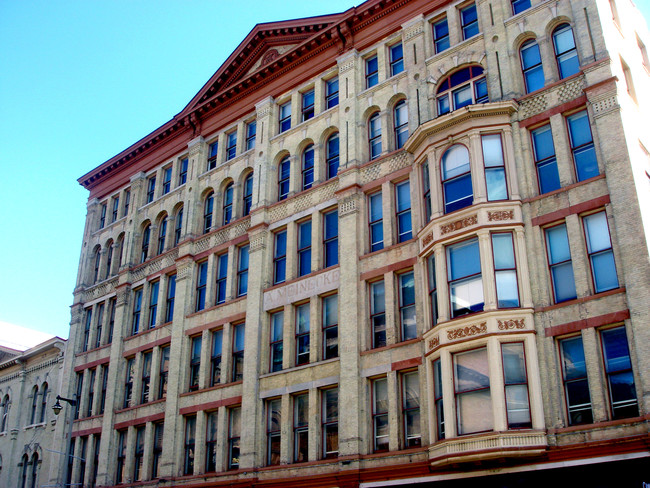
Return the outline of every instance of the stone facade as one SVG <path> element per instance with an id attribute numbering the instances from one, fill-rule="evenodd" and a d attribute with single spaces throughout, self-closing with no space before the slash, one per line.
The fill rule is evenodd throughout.
<path id="1" fill-rule="evenodd" d="M 70 482 L 85 485 L 240 486 L 384 486 L 481 476 L 481 482 L 535 482 L 585 464 L 616 463 L 630 482 L 641 482 L 641 462 L 648 462 L 649 355 L 648 138 L 639 119 L 646 102 L 648 34 L 630 2 L 600 0 L 435 2 L 369 0 L 343 14 L 258 25 L 180 114 L 148 136 L 78 180 L 90 193 L 69 342 L 67 395 L 80 398 L 79 413 L 71 429 L 75 456 L 65 475 Z M 602 469 L 595 467 L 585 479 L 604 479 Z"/>
<path id="2" fill-rule="evenodd" d="M 64 436 L 66 425 L 65 415 L 56 416 L 51 408 L 61 385 L 66 340 L 56 337 L 24 351 L 2 348 L 3 358 L 0 367 L 0 485 L 22 487 L 55 486 L 58 481 L 62 461 L 66 458 Z"/>

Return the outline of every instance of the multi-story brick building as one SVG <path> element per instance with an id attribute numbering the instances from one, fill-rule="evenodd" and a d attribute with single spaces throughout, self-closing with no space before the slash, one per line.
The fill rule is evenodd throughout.
<path id="1" fill-rule="evenodd" d="M 649 138 L 640 117 L 648 94 L 647 29 L 629 0 L 368 1 L 341 14 L 257 25 L 180 114 L 78 180 L 90 193 L 69 343 L 68 370 L 76 376 L 66 394 L 80 398 L 67 480 L 88 485 L 236 486 L 383 486 L 480 477 L 481 484 L 545 483 L 588 464 L 583 482 L 641 482 L 649 452 L 650 377 Z"/>

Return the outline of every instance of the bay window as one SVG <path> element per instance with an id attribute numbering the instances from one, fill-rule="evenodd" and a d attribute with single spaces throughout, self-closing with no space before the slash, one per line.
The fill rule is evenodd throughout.
<path id="1" fill-rule="evenodd" d="M 491 134 L 481 136 L 487 193 L 488 201 L 504 200 L 508 199 L 508 195 L 505 172 L 505 166 L 501 135 L 499 134 Z"/>
<path id="2" fill-rule="evenodd" d="M 475 350 L 453 354 L 454 380 L 458 429 L 459 435 L 489 431 L 493 429 L 493 414 L 490 387 L 487 348 L 483 347 Z"/>
<path id="3" fill-rule="evenodd" d="M 434 383 L 433 394 L 436 428 L 436 436 L 437 440 L 441 440 L 445 439 L 445 425 L 444 412 L 443 389 L 442 382 L 441 363 L 441 359 L 436 359 L 433 363 L 433 377 Z"/>
<path id="4" fill-rule="evenodd" d="M 443 155 L 442 160 L 442 178 L 445 213 L 449 213 L 466 207 L 472 205 L 473 201 L 473 194 L 469 152 L 465 146 L 457 144 L 447 149 Z"/>
<path id="5" fill-rule="evenodd" d="M 518 285 L 512 233 L 494 233 L 491 235 L 497 296 L 497 307 L 504 308 L 519 307 L 519 302 Z"/>
<path id="6" fill-rule="evenodd" d="M 437 91 L 437 106 L 438 116 L 445 114 L 471 104 L 475 104 L 488 102 L 488 97 L 487 84 L 483 68 L 477 65 L 473 65 L 456 71 L 440 82 Z"/>
<path id="7" fill-rule="evenodd" d="M 449 292 L 451 304 L 451 312 L 452 318 L 475 312 L 482 311 L 484 306 L 484 299 L 478 238 L 470 239 L 447 247 L 447 268 Z"/>

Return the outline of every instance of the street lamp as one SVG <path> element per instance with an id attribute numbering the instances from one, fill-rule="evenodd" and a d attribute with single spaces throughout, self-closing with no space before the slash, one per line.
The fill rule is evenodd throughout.
<path id="1" fill-rule="evenodd" d="M 74 407 L 77 403 L 77 401 L 73 399 L 69 399 L 62 397 L 59 395 L 57 395 L 56 399 L 57 401 L 52 407 L 54 414 L 58 416 L 62 409 L 62 406 L 59 401 L 62 400 Z"/>

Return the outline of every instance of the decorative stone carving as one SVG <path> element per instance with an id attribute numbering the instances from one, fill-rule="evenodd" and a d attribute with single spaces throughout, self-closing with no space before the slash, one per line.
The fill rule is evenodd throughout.
<path id="1" fill-rule="evenodd" d="M 404 40 L 408 41 L 409 40 L 423 33 L 424 32 L 423 23 L 419 23 L 407 29 L 404 35 Z"/>
<path id="2" fill-rule="evenodd" d="M 192 267 L 192 261 L 184 261 L 186 262 L 178 263 L 177 266 L 177 282 L 180 280 L 190 276 Z"/>
<path id="3" fill-rule="evenodd" d="M 481 323 L 455 329 L 449 330 L 447 332 L 447 338 L 450 340 L 454 340 L 472 336 L 487 333 L 487 325 L 486 321 Z"/>
<path id="4" fill-rule="evenodd" d="M 498 320 L 498 329 L 500 330 L 525 329 L 525 319 L 507 319 L 505 320 Z"/>
<path id="5" fill-rule="evenodd" d="M 430 232 L 424 236 L 422 240 L 422 247 L 426 247 L 427 245 L 433 241 L 433 232 Z"/>
<path id="6" fill-rule="evenodd" d="M 432 337 L 434 338 L 429 339 L 427 345 L 429 350 L 432 350 L 437 347 L 440 343 L 439 337 L 438 336 Z"/>
<path id="7" fill-rule="evenodd" d="M 514 220 L 514 210 L 505 210 L 501 211 L 488 211 L 488 221 L 493 221 Z"/>
<path id="8" fill-rule="evenodd" d="M 267 51 L 264 55 L 261 62 L 261 66 L 265 66 L 265 65 L 269 64 L 278 58 L 280 55 L 277 49 L 272 48 Z"/>
<path id="9" fill-rule="evenodd" d="M 446 234 L 474 225 L 478 223 L 477 215 L 476 214 L 441 226 L 441 234 Z"/>
<path id="10" fill-rule="evenodd" d="M 520 108 L 523 119 L 527 118 L 542 112 L 546 110 L 548 105 L 547 97 L 546 93 L 544 93 L 539 95 L 525 100 L 520 103 Z"/>
<path id="11" fill-rule="evenodd" d="M 347 60 L 343 63 L 339 64 L 339 73 L 341 74 L 354 68 L 355 64 L 355 58 L 350 58 L 352 59 Z"/>
<path id="12" fill-rule="evenodd" d="M 116 295 L 116 305 L 118 306 L 125 305 L 127 302 L 128 297 L 131 291 L 131 287 L 129 286 L 125 286 L 125 287 L 118 289 Z"/>
<path id="13" fill-rule="evenodd" d="M 558 102 L 563 103 L 573 99 L 577 98 L 582 95 L 582 93 L 584 82 L 584 77 L 579 77 L 561 85 L 558 90 Z"/>
<path id="14" fill-rule="evenodd" d="M 351 196 L 339 202 L 339 217 L 354 213 L 358 211 L 357 200 L 356 196 Z"/>
<path id="15" fill-rule="evenodd" d="M 592 101 L 592 106 L 594 113 L 594 117 L 600 117 L 605 115 L 619 108 L 619 104 L 617 103 L 617 99 L 615 94 L 608 94 L 607 96 Z"/>
<path id="16" fill-rule="evenodd" d="M 249 252 L 252 253 L 265 248 L 266 238 L 266 234 L 262 232 L 250 237 Z"/>

